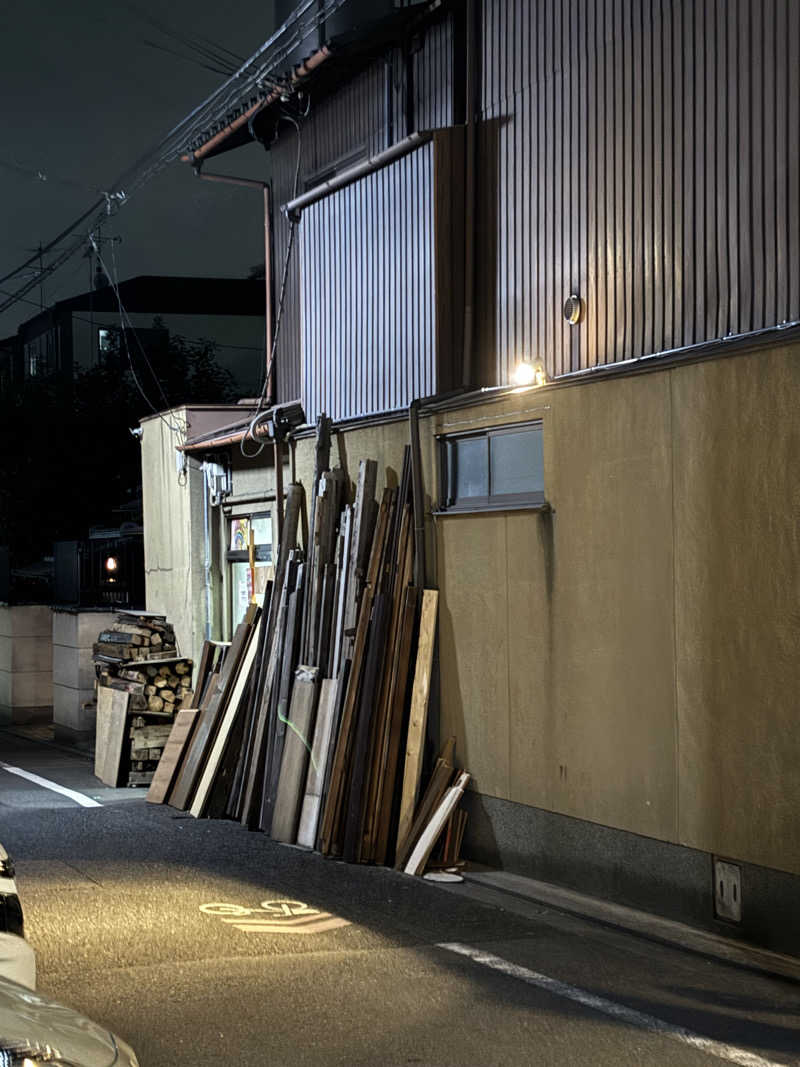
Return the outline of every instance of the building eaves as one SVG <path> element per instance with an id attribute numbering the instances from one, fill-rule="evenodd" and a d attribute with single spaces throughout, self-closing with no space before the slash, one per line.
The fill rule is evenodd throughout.
<path id="1" fill-rule="evenodd" d="M 355 21 L 351 30 L 331 36 L 314 50 L 292 53 L 282 67 L 276 65 L 255 89 L 251 79 L 245 79 L 241 89 L 229 102 L 226 112 L 195 137 L 181 157 L 182 161 L 201 166 L 204 160 L 257 140 L 269 148 L 269 138 L 264 135 L 269 130 L 271 111 L 300 89 L 313 90 L 317 98 L 339 87 L 354 76 L 371 60 L 419 29 L 422 24 L 441 14 L 446 8 L 444 0 L 418 0 L 412 4 L 366 22 Z M 292 29 L 289 21 L 275 37 Z M 340 10 L 345 14 L 349 0 L 344 0 Z"/>

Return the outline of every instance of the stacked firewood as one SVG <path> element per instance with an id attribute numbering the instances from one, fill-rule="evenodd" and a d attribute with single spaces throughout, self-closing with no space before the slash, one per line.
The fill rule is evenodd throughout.
<path id="1" fill-rule="evenodd" d="M 175 657 L 176 643 L 173 626 L 166 621 L 166 616 L 143 612 L 121 612 L 108 630 L 102 631 L 93 647 L 94 660 L 97 665 L 116 667 L 128 661 L 148 660 L 156 658 Z"/>
<path id="2" fill-rule="evenodd" d="M 103 631 L 93 647 L 97 686 L 97 705 L 96 766 L 100 772 L 98 776 L 108 784 L 146 785 L 151 782 L 178 711 L 192 706 L 192 660 L 176 655 L 177 647 L 173 628 L 164 615 L 145 612 L 121 612 L 109 629 Z M 120 709 L 110 727 L 107 719 L 113 708 Z"/>
<path id="3" fill-rule="evenodd" d="M 377 462 L 362 460 L 353 504 L 347 503 L 348 481 L 343 469 L 329 469 L 330 423 L 323 415 L 318 424 L 316 462 L 305 550 L 298 548 L 305 509 L 303 486 L 289 485 L 274 579 L 267 589 L 262 608 L 253 603 L 222 659 L 214 666 L 208 644 L 197 677 L 197 713 L 181 712 L 148 797 L 200 816 L 233 818 L 280 841 L 309 847 L 349 861 L 397 865 L 411 873 L 422 873 L 438 842 L 438 864 L 456 864 L 465 816 L 456 809 L 470 775 L 454 770 L 452 745 L 434 767 L 435 784 L 420 795 L 439 594 L 414 581 L 415 530 L 422 527 L 413 507 L 411 450 L 407 447 L 399 485 L 386 488 L 376 504 Z"/>

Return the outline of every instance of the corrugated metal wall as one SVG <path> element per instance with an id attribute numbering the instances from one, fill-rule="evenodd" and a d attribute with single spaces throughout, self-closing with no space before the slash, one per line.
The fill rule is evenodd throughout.
<path id="1" fill-rule="evenodd" d="M 371 156 L 405 137 L 408 132 L 449 126 L 453 120 L 453 64 L 452 21 L 449 17 L 431 25 L 406 55 L 399 47 L 375 62 L 331 97 L 317 101 L 312 96 L 310 112 L 302 127 L 299 186 L 301 192 L 312 186 L 333 167 Z M 299 231 L 298 243 L 290 260 L 286 299 L 279 338 L 276 375 L 277 397 L 281 402 L 299 398 L 302 387 Z M 282 122 L 280 139 L 270 150 L 272 191 L 274 204 L 273 263 L 277 299 L 289 235 L 289 222 L 276 208 L 292 198 L 297 155 L 297 134 L 290 124 Z M 336 319 L 330 321 L 333 347 L 341 345 L 341 338 L 334 335 L 338 325 Z M 394 385 L 387 388 L 384 407 L 393 407 Z M 408 107 L 409 70 L 411 89 L 411 114 Z M 306 227 L 306 212 L 299 229 Z M 411 195 L 409 186 L 401 195 Z"/>
<path id="2" fill-rule="evenodd" d="M 338 420 L 407 406 L 412 398 L 435 393 L 437 386 L 437 363 L 434 303 L 433 178 L 433 145 L 429 142 L 418 150 L 307 208 L 302 217 L 300 270 L 302 274 L 301 347 L 304 358 L 303 403 L 310 422 L 323 410 Z"/>
<path id="3" fill-rule="evenodd" d="M 478 347 L 484 381 L 504 381 L 520 353 L 541 356 L 554 374 L 674 348 L 800 318 L 800 72 L 800 2 L 788 0 L 483 0 Z M 572 289 L 585 299 L 585 319 L 572 329 L 563 321 L 562 304 Z"/>

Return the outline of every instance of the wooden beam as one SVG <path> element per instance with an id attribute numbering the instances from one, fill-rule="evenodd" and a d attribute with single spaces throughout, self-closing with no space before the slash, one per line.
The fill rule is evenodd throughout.
<path id="1" fill-rule="evenodd" d="M 408 729 L 398 832 L 398 841 L 405 841 L 410 829 L 417 800 L 421 771 L 436 630 L 436 621 L 438 602 L 438 592 L 434 590 L 423 590 L 416 664 Z"/>
<path id="2" fill-rule="evenodd" d="M 199 709 L 183 709 L 178 711 L 145 800 L 150 803 L 163 804 L 175 778 L 180 760 L 193 730 L 199 714 Z"/>
<path id="3" fill-rule="evenodd" d="M 311 749 L 318 691 L 319 672 L 316 667 L 299 666 L 296 673 L 290 710 L 285 719 L 287 730 L 270 833 L 273 839 L 292 844 L 296 841 L 299 817 Z"/>

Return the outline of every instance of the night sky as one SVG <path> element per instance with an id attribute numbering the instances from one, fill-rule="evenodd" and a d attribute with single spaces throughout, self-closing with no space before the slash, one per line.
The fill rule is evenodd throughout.
<path id="1" fill-rule="evenodd" d="M 272 4 L 261 0 L 227 0 L 223 5 L 205 0 L 137 0 L 131 4 L 82 0 L 72 4 L 59 0 L 20 0 L 4 4 L 0 12 L 2 119 L 0 150 L 0 210 L 1 214 L 0 276 L 24 261 L 39 242 L 48 242 L 95 201 L 98 195 L 226 78 L 145 42 L 183 51 L 189 50 L 147 20 L 153 17 L 175 31 L 199 34 L 246 58 L 272 33 Z M 123 237 L 115 249 L 120 279 L 145 273 L 241 277 L 264 257 L 260 197 L 256 192 L 197 181 L 188 165 L 175 163 L 144 187 L 107 224 L 103 233 Z M 45 282 L 46 304 L 88 289 L 90 262 L 78 255 Z M 265 158 L 261 146 L 251 146 L 214 161 L 214 170 L 265 177 Z M 37 312 L 39 288 L 27 294 L 28 303 L 18 304 L 0 316 L 0 338 L 12 334 L 19 323 Z M 6 292 L 20 285 L 16 277 L 0 286 Z"/>

